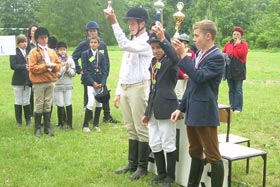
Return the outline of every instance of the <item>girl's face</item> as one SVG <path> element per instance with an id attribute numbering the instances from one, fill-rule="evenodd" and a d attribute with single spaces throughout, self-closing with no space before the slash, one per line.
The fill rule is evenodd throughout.
<path id="1" fill-rule="evenodd" d="M 159 42 L 153 42 L 149 45 L 151 45 L 154 57 L 158 60 L 160 60 L 163 56 L 164 54 L 165 56 L 165 53 L 161 47 L 160 48 Z"/>
<path id="2" fill-rule="evenodd" d="M 238 39 L 241 40 L 242 36 L 240 32 L 236 31 L 235 30 L 232 34 L 233 39 L 236 40 Z"/>
<path id="3" fill-rule="evenodd" d="M 61 55 L 66 55 L 67 53 L 67 48 L 63 47 L 61 47 L 58 49 L 57 50 L 58 55 L 63 56 Z"/>
<path id="4" fill-rule="evenodd" d="M 99 41 L 96 39 L 90 39 L 90 43 L 89 44 L 91 48 L 91 49 L 96 50 L 98 49 L 99 45 Z"/>
<path id="5" fill-rule="evenodd" d="M 31 33 L 31 38 L 34 39 L 34 34 L 37 29 L 37 27 L 33 26 L 31 29 L 30 35 Z"/>
<path id="6" fill-rule="evenodd" d="M 22 42 L 18 43 L 18 47 L 22 49 L 26 49 L 27 45 L 27 41 Z"/>
<path id="7" fill-rule="evenodd" d="M 129 19 L 128 22 L 128 24 L 130 32 L 131 35 L 135 36 L 139 30 L 140 29 L 144 27 L 145 27 L 145 22 L 141 21 L 143 22 L 139 22 L 135 19 Z"/>
<path id="8" fill-rule="evenodd" d="M 48 36 L 46 35 L 43 35 L 39 36 L 37 40 L 38 44 L 40 44 L 42 46 L 46 46 L 48 42 Z"/>
<path id="9" fill-rule="evenodd" d="M 90 29 L 87 31 L 88 35 L 89 38 L 94 36 L 98 36 L 98 30 L 94 28 L 93 28 L 91 29 Z"/>

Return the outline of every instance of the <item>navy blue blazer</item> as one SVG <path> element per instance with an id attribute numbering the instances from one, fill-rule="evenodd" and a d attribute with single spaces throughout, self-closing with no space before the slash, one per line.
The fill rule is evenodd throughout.
<path id="1" fill-rule="evenodd" d="M 28 63 L 26 58 L 24 56 L 19 48 L 16 48 L 16 55 L 11 55 L 10 58 L 10 66 L 14 71 L 12 79 L 12 85 L 31 85 L 31 83 L 29 79 L 29 73 L 26 67 L 27 62 Z"/>
<path id="2" fill-rule="evenodd" d="M 187 73 L 189 77 L 187 87 L 182 100 L 178 107 L 179 110 L 186 113 L 185 123 L 190 126 L 217 126 L 221 123 L 219 122 L 218 103 L 217 104 L 218 97 L 218 91 L 219 87 L 222 77 L 223 73 L 224 59 L 222 54 L 218 48 L 215 45 L 212 49 L 217 48 L 214 52 L 205 57 L 200 63 L 197 69 L 195 67 L 195 60 L 191 60 L 187 55 L 179 64 L 179 67 L 183 69 Z"/>
<path id="3" fill-rule="evenodd" d="M 88 49 L 82 53 L 81 60 L 82 60 L 83 80 L 82 79 L 83 83 L 84 84 L 88 86 L 92 86 L 94 82 L 97 82 L 99 84 L 106 85 L 106 83 L 108 75 L 108 69 L 107 64 L 105 60 L 104 54 L 103 54 L 98 51 L 96 52 L 96 56 L 94 59 L 91 49 Z"/>
<path id="4" fill-rule="evenodd" d="M 178 105 L 178 101 L 174 89 L 176 85 L 177 81 L 178 71 L 178 65 L 179 59 L 177 53 L 168 41 L 164 39 L 164 41 L 160 43 L 161 48 L 164 50 L 166 55 L 162 58 L 161 65 L 157 72 L 155 79 L 157 80 L 155 86 L 150 85 L 150 90 L 148 102 L 148 105 L 144 114 L 144 115 L 149 116 L 154 112 L 154 117 L 159 120 L 166 119 L 170 119 L 172 111 L 176 110 Z M 152 66 L 158 61 L 153 57 L 151 65 Z M 151 72 L 151 66 L 149 71 Z"/>

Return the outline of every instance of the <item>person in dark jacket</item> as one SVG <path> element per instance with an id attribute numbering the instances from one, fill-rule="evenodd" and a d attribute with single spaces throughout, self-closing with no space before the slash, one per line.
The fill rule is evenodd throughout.
<path id="1" fill-rule="evenodd" d="M 142 123 L 148 127 L 149 131 L 149 145 L 154 155 L 157 168 L 157 176 L 148 185 L 155 185 L 159 183 L 162 183 L 161 187 L 169 187 L 175 180 L 176 154 L 176 125 L 170 119 L 171 113 L 178 107 L 178 102 L 176 94 L 174 90 L 177 82 L 178 72 L 178 57 L 176 52 L 170 43 L 170 37 L 167 36 L 163 30 L 162 26 L 152 26 L 152 33 L 149 38 L 149 42 L 152 48 L 154 57 L 149 68 L 151 75 L 152 85 L 151 83 L 147 108 L 142 119 Z M 167 164 L 165 160 L 164 151 L 167 156 Z"/>
<path id="2" fill-rule="evenodd" d="M 72 55 L 72 57 L 75 63 L 77 73 L 82 75 L 82 84 L 84 84 L 84 106 L 86 106 L 88 101 L 87 92 L 87 87 L 84 82 L 83 72 L 80 65 L 79 64 L 79 60 L 83 51 L 90 49 L 89 42 L 89 38 L 93 36 L 99 36 L 99 30 L 100 28 L 98 23 L 94 21 L 91 21 L 86 24 L 86 26 L 87 38 L 80 42 L 77 47 L 74 51 Z M 110 108 L 109 101 L 105 103 L 103 103 L 103 107 L 104 113 L 103 122 L 108 123 L 119 123 L 119 121 L 113 118 L 110 112 Z M 110 68 L 110 63 L 107 46 L 105 42 L 101 40 L 100 39 L 100 44 L 98 49 L 99 51 L 100 52 L 104 54 L 106 63 L 107 63 L 107 70 L 109 74 Z"/>
<path id="3" fill-rule="evenodd" d="M 177 110 L 172 113 L 171 118 L 176 123 L 182 111 L 186 113 L 185 123 L 187 126 L 187 132 L 189 143 L 189 153 L 191 157 L 191 165 L 188 183 L 188 187 L 198 187 L 200 183 L 205 161 L 211 163 L 211 186 L 216 187 L 223 187 L 224 170 L 223 163 L 219 149 L 217 130 L 217 126 L 221 123 L 219 121 L 218 102 L 218 91 L 223 73 L 224 59 L 222 54 L 218 48 L 214 43 L 217 31 L 215 23 L 209 20 L 204 20 L 195 23 L 193 28 L 194 30 L 194 35 L 193 39 L 199 51 L 197 52 L 194 60 L 191 60 L 186 54 L 183 43 L 178 40 L 174 40 L 173 44 L 182 60 L 179 64 L 179 68 L 182 68 L 189 76 L 188 84 L 181 103 L 179 105 Z"/>
<path id="4" fill-rule="evenodd" d="M 31 115 L 30 100 L 31 90 L 28 70 L 27 53 L 26 49 L 27 47 L 27 38 L 25 35 L 21 34 L 16 37 L 16 42 L 18 47 L 16 49 L 16 55 L 11 55 L 10 58 L 10 66 L 12 70 L 14 70 L 12 81 L 13 91 L 14 89 L 15 103 L 14 107 L 15 109 L 15 115 L 18 127 L 22 125 L 22 106 L 24 110 L 24 116 L 26 121 L 26 125 L 29 126 L 31 125 Z"/>
<path id="5" fill-rule="evenodd" d="M 228 83 L 229 89 L 229 98 L 231 107 L 234 112 L 237 113 L 241 112 L 243 107 L 243 82 L 246 78 L 246 60 L 248 52 L 248 46 L 247 42 L 243 41 L 242 38 L 243 34 L 243 30 L 241 27 L 237 26 L 233 28 L 232 33 L 233 39 L 229 41 L 226 43 L 222 52 L 226 53 L 226 58 L 227 62 L 229 62 L 226 67 L 226 78 Z"/>
<path id="6" fill-rule="evenodd" d="M 99 132 L 101 131 L 99 127 L 99 122 L 100 114 L 102 107 L 102 103 L 100 103 L 95 99 L 94 95 L 101 91 L 106 84 L 107 79 L 108 75 L 108 69 L 104 54 L 99 52 L 98 48 L 100 44 L 100 40 L 98 36 L 94 36 L 88 39 L 90 48 L 82 53 L 82 68 L 84 79 L 84 83 L 87 87 L 88 102 L 86 108 L 85 112 L 85 116 L 83 126 L 83 131 L 86 132 L 90 132 L 89 126 L 88 123 L 92 118 L 93 112 L 93 106 L 96 101 L 96 104 L 93 123 L 96 130 Z"/>

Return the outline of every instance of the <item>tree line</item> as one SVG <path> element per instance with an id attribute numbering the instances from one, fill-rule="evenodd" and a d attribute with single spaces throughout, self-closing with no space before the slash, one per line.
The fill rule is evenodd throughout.
<path id="1" fill-rule="evenodd" d="M 50 0 L 46 1 L 42 0 L 6 0 L 0 2 L 0 28 L 27 28 L 32 22 L 48 28 L 52 36 L 67 42 L 69 46 L 76 46 L 86 35 L 85 25 L 90 20 L 96 21 L 100 24 L 101 37 L 107 44 L 112 45 L 116 44 L 110 24 L 105 19 L 103 15 L 103 9 L 107 7 L 107 1 L 103 0 L 83 0 L 79 1 L 73 0 Z M 231 38 L 231 29 L 235 26 L 241 26 L 244 30 L 244 39 L 249 42 L 250 48 L 280 48 L 280 0 L 185 0 L 181 0 L 185 5 L 182 11 L 186 17 L 182 24 L 181 33 L 185 32 L 192 37 L 192 26 L 194 22 L 204 19 L 210 19 L 216 22 L 219 33 L 216 43 L 222 46 Z M 112 0 L 114 10 L 123 29 L 128 33 L 128 29 L 123 19 L 129 7 L 138 6 L 143 6 L 149 13 L 151 22 L 155 20 L 156 14 L 154 6 L 155 0 L 151 1 L 135 0 Z M 162 0 L 165 5 L 163 12 L 163 21 L 166 29 L 172 36 L 175 32 L 175 22 L 172 14 L 178 11 L 176 5 L 180 0 Z M 23 33 L 19 30 L 0 30 L 0 35 L 15 34 Z"/>

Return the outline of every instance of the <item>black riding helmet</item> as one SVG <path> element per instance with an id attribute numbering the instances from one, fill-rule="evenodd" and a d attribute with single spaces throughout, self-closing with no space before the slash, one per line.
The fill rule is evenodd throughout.
<path id="1" fill-rule="evenodd" d="M 49 38 L 49 32 L 46 28 L 42 27 L 38 27 L 34 34 L 34 35 L 36 42 L 39 37 L 40 36 L 47 35 Z"/>
<path id="2" fill-rule="evenodd" d="M 149 16 L 147 11 L 143 8 L 137 7 L 132 7 L 134 8 L 130 8 L 127 13 L 125 17 L 123 18 L 127 20 L 133 19 L 137 20 L 138 24 L 138 32 L 135 34 L 138 35 L 140 31 L 144 29 L 146 27 L 140 28 L 139 27 L 139 22 L 144 21 L 145 21 L 146 24 L 149 19 Z"/>
<path id="3" fill-rule="evenodd" d="M 147 42 L 150 44 L 153 42 L 160 42 L 158 38 L 155 33 L 151 33 L 153 34 L 150 34 L 149 39 Z M 168 32 L 164 31 L 165 39 L 167 39 L 170 43 L 171 36 L 170 38 L 170 34 Z"/>

